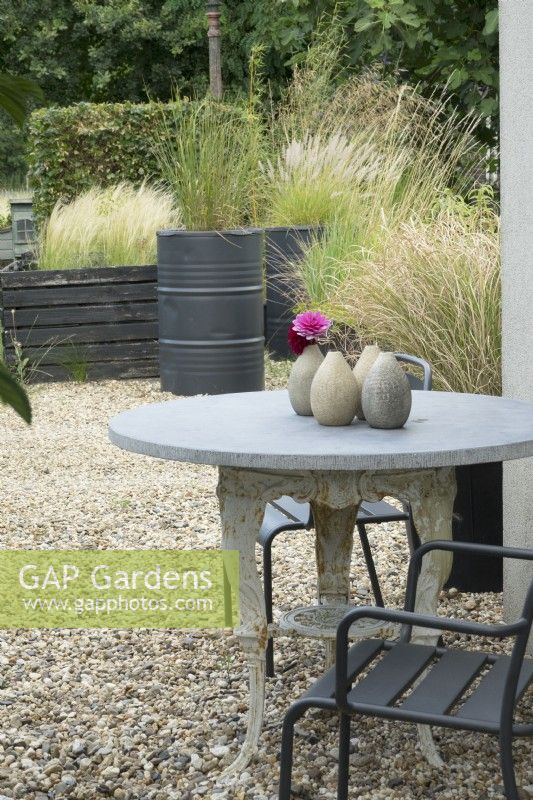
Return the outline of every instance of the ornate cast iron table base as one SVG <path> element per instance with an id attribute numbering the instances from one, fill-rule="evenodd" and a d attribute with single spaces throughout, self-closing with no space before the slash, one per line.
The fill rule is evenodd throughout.
<path id="1" fill-rule="evenodd" d="M 389 496 L 411 504 L 416 529 L 422 543 L 434 539 L 450 539 L 452 535 L 452 513 L 456 489 L 454 469 L 449 467 L 413 470 L 373 471 L 263 471 L 220 466 L 218 490 L 223 532 L 223 548 L 240 550 L 241 626 L 237 631 L 250 671 L 250 706 L 246 738 L 238 758 L 222 773 L 226 778 L 244 770 L 256 752 L 262 725 L 265 699 L 265 651 L 268 634 L 262 586 L 256 564 L 255 543 L 267 503 L 285 494 L 312 504 L 316 533 L 316 552 L 319 604 L 344 605 L 349 602 L 350 564 L 356 515 L 361 500 L 377 501 Z M 439 594 L 451 570 L 451 554 L 436 552 L 428 555 L 424 561 L 418 585 L 416 608 L 419 613 L 436 614 Z M 442 764 L 434 745 L 429 729 L 419 726 L 421 748 L 431 764 Z M 425 629 L 414 629 L 413 640 L 422 643 L 436 643 L 438 632 Z M 330 638 L 329 660 L 333 656 Z"/>

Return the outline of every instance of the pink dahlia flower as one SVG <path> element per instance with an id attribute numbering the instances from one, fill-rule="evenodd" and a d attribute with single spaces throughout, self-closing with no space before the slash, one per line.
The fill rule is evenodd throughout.
<path id="1" fill-rule="evenodd" d="M 295 332 L 304 338 L 309 341 L 313 341 L 326 333 L 332 324 L 332 321 L 328 319 L 320 311 L 306 311 L 297 315 L 293 321 L 292 326 Z"/>
<path id="2" fill-rule="evenodd" d="M 307 346 L 315 343 L 318 338 L 326 333 L 333 322 L 326 318 L 321 312 L 315 311 L 307 311 L 297 315 L 289 327 L 288 332 L 288 340 L 290 348 L 296 355 L 300 355 Z"/>

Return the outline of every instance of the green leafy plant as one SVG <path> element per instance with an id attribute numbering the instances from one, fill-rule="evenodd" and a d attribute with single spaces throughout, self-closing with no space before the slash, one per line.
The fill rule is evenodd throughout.
<path id="1" fill-rule="evenodd" d="M 185 228 L 191 230 L 222 230 L 240 227 L 250 222 L 253 216 L 253 205 L 258 177 L 258 152 L 260 147 L 261 129 L 259 118 L 249 109 L 226 105 L 207 99 L 198 105 L 184 109 L 178 103 L 173 106 L 174 114 L 169 122 L 168 116 L 162 117 L 155 152 L 160 173 L 166 185 L 171 189 L 182 212 Z"/>
<path id="2" fill-rule="evenodd" d="M 87 381 L 89 372 L 89 366 L 87 358 L 87 353 L 83 347 L 71 342 L 66 349 L 67 353 L 62 358 L 61 363 L 72 380 L 77 383 L 83 383 Z"/>
<path id="3" fill-rule="evenodd" d="M 97 266 L 141 265 L 155 263 L 156 255 L 156 231 L 163 228 L 181 227 L 181 216 L 173 201 L 171 194 L 160 188 L 142 184 L 138 189 L 125 182 L 105 189 L 92 188 L 69 203 L 57 203 L 47 221 L 42 227 L 37 253 L 38 268 L 43 269 L 62 269 Z"/>
<path id="4" fill-rule="evenodd" d="M 6 366 L 0 361 L 0 400 L 5 404 L 10 405 L 20 417 L 29 424 L 32 417 L 31 406 L 26 391 L 14 377 Z"/>

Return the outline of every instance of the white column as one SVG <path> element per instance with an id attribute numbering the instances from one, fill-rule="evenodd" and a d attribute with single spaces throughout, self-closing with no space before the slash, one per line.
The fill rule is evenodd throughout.
<path id="1" fill-rule="evenodd" d="M 500 0 L 501 162 L 502 242 L 503 342 L 503 395 L 533 402 L 533 3 L 529 0 Z M 504 541 L 507 545 L 533 548 L 533 459 L 509 462 L 504 468 Z M 533 576 L 533 565 L 508 562 L 505 569 L 504 596 L 506 615 L 509 619 L 520 610 L 526 588 Z"/>

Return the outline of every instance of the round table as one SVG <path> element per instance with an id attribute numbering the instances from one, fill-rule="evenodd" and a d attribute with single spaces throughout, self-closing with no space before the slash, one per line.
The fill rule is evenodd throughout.
<path id="1" fill-rule="evenodd" d="M 349 602 L 349 568 L 357 510 L 361 500 L 376 501 L 388 495 L 410 503 L 420 541 L 451 538 L 456 466 L 523 458 L 533 455 L 533 404 L 496 397 L 438 392 L 414 392 L 411 416 L 403 429 L 378 431 L 357 420 L 347 427 L 321 427 L 313 418 L 294 415 L 285 391 L 197 397 L 143 406 L 114 417 L 109 424 L 110 441 L 125 450 L 165 459 L 219 466 L 218 492 L 223 534 L 223 548 L 240 550 L 241 626 L 237 631 L 250 668 L 250 709 L 246 739 L 239 756 L 227 772 L 243 770 L 255 752 L 262 724 L 265 692 L 265 653 L 267 629 L 262 586 L 256 565 L 255 543 L 267 503 L 285 495 L 311 502 L 315 524 L 319 603 L 337 605 Z M 416 611 L 435 615 L 439 593 L 451 570 L 451 554 L 434 551 L 425 558 L 417 592 Z M 435 632 L 419 629 L 414 634 L 418 641 L 435 640 Z"/>

